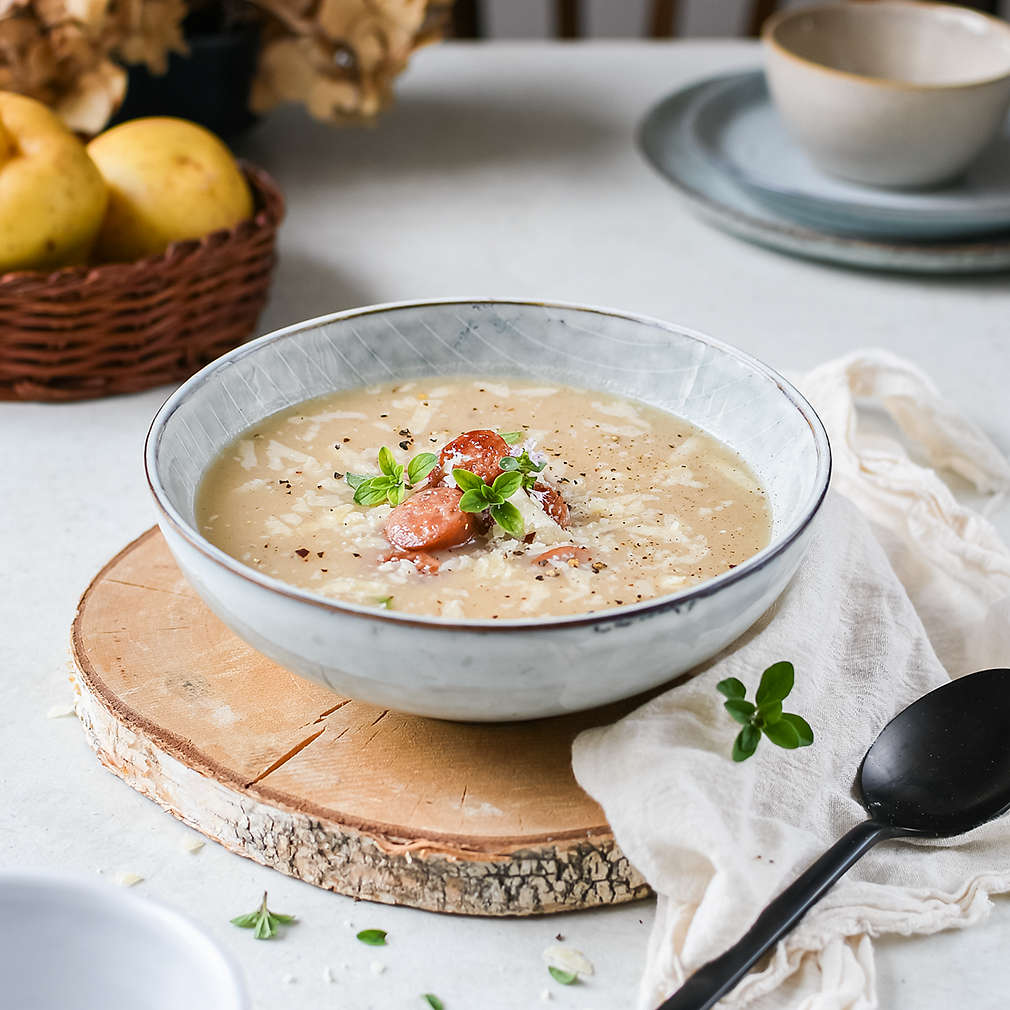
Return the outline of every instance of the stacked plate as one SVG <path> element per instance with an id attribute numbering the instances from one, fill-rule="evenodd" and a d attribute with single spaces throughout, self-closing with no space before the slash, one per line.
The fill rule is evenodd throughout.
<path id="1" fill-rule="evenodd" d="M 770 99 L 763 72 L 757 70 L 711 78 L 673 93 L 649 113 L 639 135 L 645 154 L 709 219 L 741 237 L 795 254 L 881 269 L 941 272 L 1010 269 L 1010 121 L 984 155 L 958 181 L 943 188 L 914 191 L 871 188 L 832 177 L 818 170 L 789 136 Z"/>

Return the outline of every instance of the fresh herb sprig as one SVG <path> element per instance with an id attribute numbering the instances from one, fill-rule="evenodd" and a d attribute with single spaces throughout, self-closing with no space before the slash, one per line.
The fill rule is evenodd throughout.
<path id="1" fill-rule="evenodd" d="M 402 504 L 411 489 L 431 472 L 437 463 L 437 456 L 428 452 L 418 454 L 407 464 L 406 473 L 407 479 L 404 483 L 404 466 L 397 463 L 390 449 L 384 446 L 378 452 L 378 465 L 381 472 L 377 475 L 362 475 L 346 473 L 345 480 L 355 491 L 353 499 L 355 503 L 371 507 L 387 502 L 394 507 Z"/>
<path id="2" fill-rule="evenodd" d="M 254 939 L 268 940 L 277 935 L 279 924 L 288 925 L 295 921 L 295 916 L 272 912 L 267 906 L 267 892 L 264 892 L 261 904 L 255 911 L 230 919 L 232 924 L 241 928 L 248 928 L 253 930 Z"/>
<path id="3" fill-rule="evenodd" d="M 452 474 L 457 486 L 464 493 L 458 505 L 461 511 L 474 513 L 488 511 L 492 519 L 509 534 L 518 539 L 523 537 L 525 530 L 523 519 L 517 507 L 507 500 L 518 490 L 522 482 L 522 475 L 517 471 L 504 472 L 498 475 L 492 484 L 488 484 L 477 474 L 462 468 L 454 468 Z"/>
<path id="4" fill-rule="evenodd" d="M 513 446 L 517 444 L 525 437 L 525 433 L 522 431 L 516 431 L 514 432 L 502 432 L 498 434 L 508 445 Z"/>
<path id="5" fill-rule="evenodd" d="M 537 476 L 546 466 L 546 461 L 538 464 L 530 456 L 525 448 L 519 457 L 510 456 L 504 457 L 499 461 L 500 468 L 506 472 L 518 472 L 521 476 L 521 486 L 527 490 L 532 489 L 537 482 Z"/>
<path id="6" fill-rule="evenodd" d="M 366 929 L 356 933 L 356 938 L 361 942 L 370 946 L 385 946 L 386 942 L 387 932 L 380 929 Z"/>
<path id="7" fill-rule="evenodd" d="M 431 993 L 424 993 L 422 998 L 432 1010 L 444 1010 L 444 1005 L 441 999 L 437 996 Z"/>
<path id="8" fill-rule="evenodd" d="M 791 662 L 781 661 L 768 667 L 763 673 L 753 703 L 745 699 L 746 688 L 738 678 L 726 678 L 716 685 L 718 691 L 726 697 L 724 706 L 731 716 L 743 727 L 734 741 L 732 757 L 735 762 L 744 761 L 754 753 L 763 733 L 774 744 L 787 750 L 812 745 L 814 736 L 810 725 L 798 714 L 782 712 L 782 702 L 792 691 L 794 684 L 794 668 Z"/>

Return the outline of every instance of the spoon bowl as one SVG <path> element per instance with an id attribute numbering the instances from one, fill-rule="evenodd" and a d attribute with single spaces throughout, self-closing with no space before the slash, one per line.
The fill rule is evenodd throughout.
<path id="1" fill-rule="evenodd" d="M 1010 669 L 989 669 L 957 679 L 925 695 L 898 714 L 883 729 L 865 755 L 857 776 L 857 793 L 870 818 L 852 828 L 765 908 L 744 936 L 726 952 L 701 967 L 657 1010 L 707 1010 L 732 988 L 773 944 L 786 935 L 827 891 L 864 853 L 879 841 L 899 837 L 945 838 L 964 833 L 1010 811 Z"/>
<path id="2" fill-rule="evenodd" d="M 858 781 L 861 802 L 874 822 L 897 829 L 900 834 L 937 838 L 959 835 L 1010 810 L 1010 669 L 991 669 L 962 678 L 934 690 L 902 711 L 882 730 L 861 763 Z"/>

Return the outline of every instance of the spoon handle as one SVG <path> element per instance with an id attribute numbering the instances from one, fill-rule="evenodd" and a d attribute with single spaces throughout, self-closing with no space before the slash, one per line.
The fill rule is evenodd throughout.
<path id="1" fill-rule="evenodd" d="M 687 979 L 681 988 L 664 1001 L 657 1010 L 707 1010 L 733 988 L 762 955 L 795 926 L 811 906 L 870 848 L 879 841 L 897 834 L 892 828 L 868 820 L 851 829 L 766 907 L 741 939 L 720 956 L 705 964 Z"/>

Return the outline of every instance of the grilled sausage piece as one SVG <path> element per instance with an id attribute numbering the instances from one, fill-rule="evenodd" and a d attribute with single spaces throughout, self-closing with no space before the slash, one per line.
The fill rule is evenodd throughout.
<path id="1" fill-rule="evenodd" d="M 453 469 L 462 468 L 471 471 L 490 485 L 501 472 L 499 460 L 510 455 L 510 448 L 501 436 L 490 430 L 474 430 L 462 434 L 445 445 L 440 452 L 438 464 L 429 477 L 429 486 L 435 487 L 441 484 L 446 475 L 451 475 Z"/>
<path id="2" fill-rule="evenodd" d="M 437 574 L 440 567 L 439 560 L 427 552 L 418 551 L 395 550 L 386 553 L 381 557 L 382 562 L 397 560 L 406 560 L 412 562 L 419 573 L 432 575 Z"/>
<path id="3" fill-rule="evenodd" d="M 574 567 L 579 567 L 584 564 L 589 564 L 592 560 L 592 554 L 586 547 L 574 545 L 564 545 L 549 550 L 531 559 L 531 563 L 541 566 L 546 566 L 552 561 L 564 561 Z"/>
<path id="4" fill-rule="evenodd" d="M 471 539 L 477 530 L 476 514 L 461 512 L 458 507 L 463 494 L 457 488 L 435 487 L 419 491 L 391 511 L 386 523 L 385 537 L 393 546 L 406 551 L 428 551 L 448 548 L 460 545 Z"/>
<path id="5" fill-rule="evenodd" d="M 567 528 L 569 523 L 569 509 L 560 492 L 554 487 L 543 482 L 538 481 L 528 492 L 531 498 L 538 503 L 548 516 L 563 528 Z"/>

